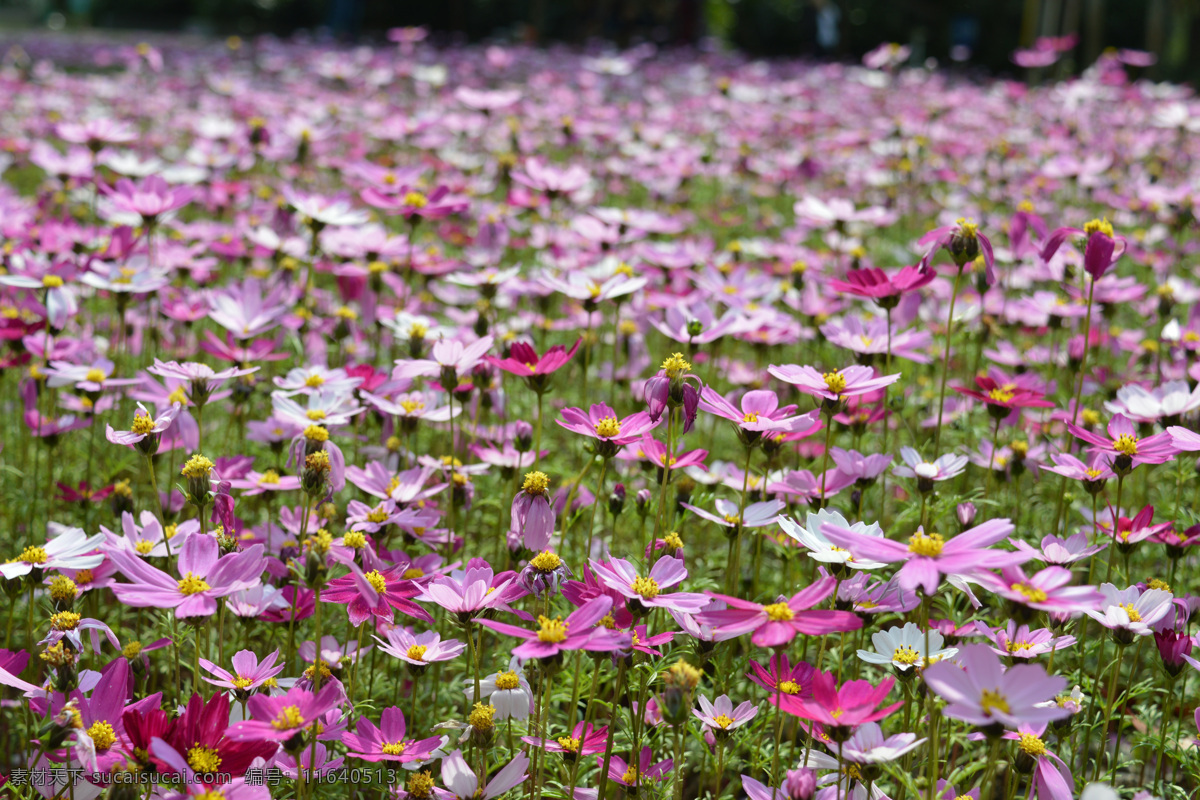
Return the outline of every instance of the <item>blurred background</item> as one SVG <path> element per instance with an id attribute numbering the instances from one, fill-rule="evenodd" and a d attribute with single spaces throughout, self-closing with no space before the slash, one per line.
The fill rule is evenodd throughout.
<path id="1" fill-rule="evenodd" d="M 562 42 L 584 45 L 604 41 L 623 47 L 649 42 L 662 46 L 720 42 L 759 56 L 810 55 L 855 60 L 882 42 L 893 41 L 911 46 L 910 63 L 950 65 L 997 74 L 1021 74 L 1022 68 L 1012 61 L 1014 50 L 1033 47 L 1039 38 L 1059 37 L 1057 75 L 1084 69 L 1106 48 L 1147 50 L 1157 57 L 1147 73 L 1157 79 L 1188 80 L 1200 79 L 1200 61 L 1190 47 L 1195 33 L 1200 33 L 1200 0 L 442 0 L 436 3 L 405 0 L 0 0 L 0 29 L 24 28 L 181 31 L 215 35 L 292 35 L 298 32 L 350 42 L 380 40 L 389 28 L 422 25 L 441 41 Z"/>

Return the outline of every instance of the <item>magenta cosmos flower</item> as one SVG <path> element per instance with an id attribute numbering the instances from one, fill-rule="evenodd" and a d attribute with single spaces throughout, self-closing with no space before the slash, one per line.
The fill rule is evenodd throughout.
<path id="1" fill-rule="evenodd" d="M 112 589 L 122 603 L 134 607 L 174 608 L 177 618 L 212 616 L 217 610 L 217 599 L 257 585 L 266 566 L 263 544 L 256 544 L 245 550 L 220 556 L 218 540 L 212 536 L 193 535 L 187 538 L 179 554 L 178 570 L 184 577 L 178 579 L 146 563 L 134 553 L 113 549 L 107 554 L 110 560 L 133 583 L 112 585 Z"/>
<path id="2" fill-rule="evenodd" d="M 1015 409 L 1026 408 L 1053 408 L 1055 403 L 1046 399 L 1042 393 L 1026 389 L 1011 383 L 1001 383 L 991 376 L 976 376 L 975 381 L 978 391 L 959 386 L 951 387 L 957 392 L 986 403 L 989 415 L 997 419 L 1006 419 Z"/>
<path id="3" fill-rule="evenodd" d="M 811 696 L 806 698 L 796 695 L 771 695 L 769 699 L 772 704 L 778 703 L 786 713 L 821 724 L 833 741 L 845 741 L 858 726 L 884 718 L 903 705 L 903 701 L 879 708 L 879 704 L 884 701 L 894 685 L 896 679 L 889 677 L 876 686 L 865 680 L 848 681 L 839 688 L 836 684 L 836 677 L 833 673 L 817 671 L 813 675 Z"/>
<path id="4" fill-rule="evenodd" d="M 1084 269 L 1095 280 L 1100 279 L 1105 273 L 1122 255 L 1126 246 L 1126 240 L 1122 237 L 1115 236 L 1113 226 L 1106 220 L 1093 219 L 1085 224 L 1083 229 L 1064 227 L 1059 228 L 1050 233 L 1041 252 L 1042 261 L 1049 261 L 1068 238 L 1076 238 L 1084 249 Z"/>
<path id="5" fill-rule="evenodd" d="M 1139 437 L 1134 422 L 1118 413 L 1107 424 L 1107 438 L 1077 425 L 1068 424 L 1068 430 L 1076 437 L 1092 445 L 1090 450 L 1110 457 L 1113 472 L 1119 476 L 1126 475 L 1139 464 L 1157 464 L 1171 461 L 1176 451 L 1173 436 L 1167 432 L 1156 434 L 1146 437 Z"/>
<path id="6" fill-rule="evenodd" d="M 396 707 L 389 707 L 382 710 L 381 723 L 378 728 L 365 717 L 360 717 L 356 725 L 356 733 L 343 732 L 342 741 L 348 748 L 347 755 L 370 762 L 393 761 L 405 764 L 419 764 L 429 760 L 432 754 L 441 744 L 441 737 L 432 737 L 421 740 L 405 739 L 406 725 L 402 711 Z"/>
<path id="7" fill-rule="evenodd" d="M 561 753 L 565 759 L 573 760 L 579 757 L 604 752 L 607 740 L 608 726 L 598 728 L 589 723 L 580 720 L 575 726 L 569 736 L 552 739 L 542 739 L 526 736 L 521 740 L 533 746 L 543 748 L 548 752 Z"/>
<path id="8" fill-rule="evenodd" d="M 1032 576 L 1027 576 L 1021 566 L 1005 566 L 999 576 L 989 572 L 981 572 L 976 577 L 982 585 L 990 591 L 1022 606 L 1050 613 L 1082 613 L 1095 608 L 1104 598 L 1093 586 L 1070 586 L 1073 576 L 1071 570 L 1058 566 L 1048 566 Z"/>
<path id="9" fill-rule="evenodd" d="M 710 597 L 726 602 L 727 609 L 706 611 L 697 615 L 697 622 L 712 626 L 716 640 L 724 640 L 752 632 L 751 641 L 759 647 L 776 647 L 790 642 L 797 634 L 818 635 L 834 632 L 857 630 L 862 627 L 862 620 L 854 612 L 833 610 L 813 609 L 834 592 L 837 580 L 832 575 L 817 581 L 788 599 L 781 597 L 775 603 L 764 605 L 721 594 L 709 593 Z"/>
<path id="10" fill-rule="evenodd" d="M 607 562 L 590 561 L 596 577 L 604 586 L 626 598 L 632 610 L 636 613 L 652 608 L 664 608 L 686 613 L 697 613 L 709 603 L 709 599 L 705 594 L 685 592 L 663 593 L 663 591 L 682 582 L 689 575 L 682 560 L 670 555 L 663 555 L 651 568 L 648 576 L 640 577 L 631 562 L 614 557 Z"/>
<path id="11" fill-rule="evenodd" d="M 293 688 L 283 695 L 273 696 L 259 694 L 247 699 L 246 709 L 251 718 L 234 724 L 228 730 L 227 734 L 230 738 L 241 741 L 254 740 L 268 740 L 285 742 L 321 718 L 326 712 L 340 704 L 345 698 L 340 684 L 335 681 L 327 684 L 316 694 L 300 688 Z"/>
<path id="12" fill-rule="evenodd" d="M 660 781 L 670 772 L 674 765 L 673 759 L 667 759 L 653 764 L 652 750 L 648 745 L 641 750 L 637 764 L 628 763 L 621 757 L 613 755 L 609 763 L 607 778 L 629 788 L 628 795 L 634 796 L 647 780 Z M 603 757 L 598 755 L 597 761 L 603 769 Z"/>
<path id="13" fill-rule="evenodd" d="M 870 393 L 892 384 L 900 379 L 900 374 L 876 377 L 874 369 L 866 366 L 854 365 L 839 370 L 823 373 L 811 366 L 785 365 L 770 365 L 767 370 L 773 377 L 797 387 L 800 391 L 831 402 L 839 402 L 846 398 Z"/>
<path id="14" fill-rule="evenodd" d="M 549 376 L 569 363 L 576 354 L 582 342 L 580 337 L 568 351 L 561 345 L 555 345 L 540 356 L 530 344 L 521 341 L 513 342 L 509 349 L 509 356 L 503 359 L 493 356 L 487 356 L 486 360 L 495 367 L 511 374 L 524 378 L 532 390 L 539 393 L 544 392 L 548 385 Z"/>
<path id="15" fill-rule="evenodd" d="M 134 184 L 130 179 L 120 179 L 114 188 L 102 186 L 101 190 L 118 210 L 139 215 L 148 223 L 153 223 L 163 216 L 189 204 L 195 196 L 191 188 L 170 188 L 164 179 L 157 175 L 150 175 L 139 184 Z"/>
<path id="16" fill-rule="evenodd" d="M 355 628 L 372 616 L 390 623 L 394 618 L 393 609 L 422 621 L 431 622 L 433 618 L 422 608 L 408 599 L 421 595 L 421 590 L 410 580 L 404 579 L 396 566 L 382 571 L 372 570 L 365 573 L 351 562 L 352 574 L 332 580 L 326 586 L 321 595 L 322 602 L 346 604 L 350 622 Z"/>
<path id="17" fill-rule="evenodd" d="M 934 270 L 919 265 L 903 267 L 895 273 L 890 275 L 880 268 L 869 268 L 849 270 L 844 281 L 836 280 L 829 281 L 829 287 L 837 291 L 871 299 L 884 308 L 895 307 L 902 295 L 921 288 L 933 281 L 937 274 Z"/>
<path id="18" fill-rule="evenodd" d="M 564 651 L 581 649 L 591 651 L 607 652 L 619 649 L 628 649 L 630 638 L 628 634 L 619 634 L 596 624 L 612 609 L 612 599 L 604 595 L 590 600 L 563 619 L 555 617 L 538 616 L 538 630 L 530 630 L 494 620 L 480 618 L 474 621 L 499 633 L 524 639 L 525 643 L 513 649 L 513 654 L 522 658 L 552 659 Z"/>
<path id="19" fill-rule="evenodd" d="M 927 533 L 920 527 L 905 543 L 860 533 L 829 523 L 823 525 L 822 532 L 833 545 L 849 549 L 856 558 L 885 562 L 905 562 L 895 579 L 901 589 L 912 591 L 921 586 L 928 596 L 936 592 L 942 574 L 976 575 L 983 571 L 1017 565 L 1029 559 L 1027 554 L 987 549 L 1007 537 L 1015 530 L 1009 519 L 994 519 L 983 523 L 947 541 L 938 533 Z"/>
<path id="20" fill-rule="evenodd" d="M 617 453 L 620 447 L 637 441 L 659 424 L 645 411 L 635 413 L 622 419 L 617 418 L 616 412 L 604 403 L 592 404 L 586 415 L 581 409 L 571 407 L 562 409 L 562 419 L 555 420 L 560 426 L 572 432 L 598 440 L 598 453 L 609 459 Z"/>
<path id="21" fill-rule="evenodd" d="M 1005 670 L 998 655 L 987 645 L 978 644 L 962 648 L 958 658 L 961 666 L 949 661 L 940 661 L 926 668 L 923 675 L 926 685 L 949 704 L 942 710 L 946 716 L 986 728 L 994 726 L 1015 728 L 1022 724 L 1041 724 L 1068 716 L 1072 712 L 1052 701 L 1068 684 L 1062 676 L 1049 676 L 1040 665 L 1021 664 Z"/>
<path id="22" fill-rule="evenodd" d="M 171 426 L 182 410 L 182 404 L 172 403 L 169 409 L 157 418 L 153 417 L 140 401 L 129 431 L 115 431 L 111 425 L 106 425 L 106 437 L 109 442 L 137 449 L 150 454 L 157 452 L 158 444 L 157 437 Z M 139 446 L 145 440 L 149 440 L 147 445 Z"/>

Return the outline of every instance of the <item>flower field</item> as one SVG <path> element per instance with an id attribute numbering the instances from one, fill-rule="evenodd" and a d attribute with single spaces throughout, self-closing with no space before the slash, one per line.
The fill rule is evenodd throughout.
<path id="1" fill-rule="evenodd" d="M 1200 790 L 1200 661 L 1192 658 L 1200 527 L 1200 322 L 1198 104 L 1188 88 L 1144 80 L 1145 54 L 1114 52 L 1066 83 L 983 82 L 907 65 L 905 49 L 884 45 L 858 65 L 752 60 L 729 52 L 437 46 L 419 29 L 398 29 L 379 47 L 342 48 L 305 42 L 169 39 L 143 44 L 30 37 L 0 65 L 0 528 L 5 625 L 0 653 L 0 784 L 7 797 L 134 800 L 605 798 L 1185 800 Z"/>

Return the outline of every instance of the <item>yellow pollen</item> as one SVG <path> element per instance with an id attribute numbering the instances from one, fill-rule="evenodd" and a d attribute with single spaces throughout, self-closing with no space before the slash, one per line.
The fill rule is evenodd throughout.
<path id="1" fill-rule="evenodd" d="M 280 477 L 275 470 L 269 469 L 261 475 L 258 481 L 259 485 L 268 484 L 275 485 L 280 483 Z"/>
<path id="2" fill-rule="evenodd" d="M 384 744 L 381 749 L 382 753 L 386 755 L 402 755 L 406 748 L 406 742 L 393 742 Z"/>
<path id="3" fill-rule="evenodd" d="M 467 720 L 473 729 L 485 731 L 491 730 L 494 726 L 495 707 L 489 704 L 480 703 L 476 703 Z"/>
<path id="4" fill-rule="evenodd" d="M 663 540 L 666 547 L 673 549 L 682 549 L 684 546 L 683 542 L 678 532 L 672 531 L 664 536 Z"/>
<path id="5" fill-rule="evenodd" d="M 1025 733 L 1019 734 L 1018 745 L 1021 751 L 1031 756 L 1040 757 L 1046 754 L 1046 748 L 1042 739 L 1034 735 Z"/>
<path id="6" fill-rule="evenodd" d="M 243 677 L 237 677 L 230 681 L 236 688 L 244 690 L 251 686 L 253 682 L 251 679 Z"/>
<path id="7" fill-rule="evenodd" d="M 42 564 L 48 562 L 48 555 L 45 549 L 39 546 L 29 546 L 25 548 L 17 559 L 17 561 L 33 564 Z"/>
<path id="8" fill-rule="evenodd" d="M 52 599 L 59 602 L 71 600 L 77 596 L 78 590 L 74 581 L 62 574 L 54 576 L 49 585 L 49 591 Z"/>
<path id="9" fill-rule="evenodd" d="M 188 398 L 182 386 L 179 386 L 171 392 L 167 399 L 170 403 L 175 404 L 177 403 L 182 406 L 188 405 Z"/>
<path id="10" fill-rule="evenodd" d="M 722 729 L 728 729 L 733 723 L 735 721 L 726 715 L 722 714 L 713 719 L 713 724 Z"/>
<path id="11" fill-rule="evenodd" d="M 324 378 L 316 373 L 307 377 L 304 386 L 311 388 L 317 388 L 322 386 L 325 382 Z"/>
<path id="12" fill-rule="evenodd" d="M 1032 649 L 1033 645 L 1027 641 L 1009 641 L 1006 645 L 1006 650 L 1010 653 L 1015 653 L 1026 650 Z"/>
<path id="13" fill-rule="evenodd" d="M 85 379 L 90 382 L 97 383 L 103 382 L 107 376 L 101 369 L 92 368 L 86 374 Z"/>
<path id="14" fill-rule="evenodd" d="M 538 471 L 526 473 L 523 484 L 521 489 L 528 494 L 541 495 L 545 494 L 551 481 L 545 473 Z"/>
<path id="15" fill-rule="evenodd" d="M 1045 602 L 1048 597 L 1046 592 L 1027 583 L 1016 583 L 1011 586 L 1012 590 L 1017 592 L 1025 597 L 1030 603 L 1038 603 Z"/>
<path id="16" fill-rule="evenodd" d="M 423 402 L 412 400 L 407 400 L 399 402 L 399 404 L 404 410 L 406 414 L 414 414 L 426 406 Z"/>
<path id="17" fill-rule="evenodd" d="M 516 689 L 520 686 L 519 678 L 516 673 L 512 671 L 508 671 L 498 675 L 495 681 L 496 690 L 509 691 Z"/>
<path id="18" fill-rule="evenodd" d="M 126 644 L 122 649 L 122 656 L 128 659 L 133 659 L 140 655 L 143 647 L 139 641 L 133 641 Z"/>
<path id="19" fill-rule="evenodd" d="M 200 454 L 194 454 L 187 461 L 181 471 L 182 475 L 188 478 L 207 478 L 211 471 L 215 465 L 211 460 Z"/>
<path id="20" fill-rule="evenodd" d="M 276 719 L 272 721 L 272 726 L 278 730 L 284 730 L 301 727 L 304 723 L 304 719 L 299 710 L 298 706 L 290 705 L 281 709 Z"/>
<path id="21" fill-rule="evenodd" d="M 328 453 L 323 450 L 308 454 L 305 459 L 305 465 L 308 470 L 319 472 L 327 472 L 332 468 Z"/>
<path id="22" fill-rule="evenodd" d="M 991 716 L 995 710 L 1006 714 L 1010 713 L 1011 709 L 1008 702 L 998 690 L 990 690 L 984 689 L 981 695 L 980 704 L 981 709 L 986 716 Z"/>
<path id="23" fill-rule="evenodd" d="M 920 657 L 913 647 L 906 645 L 902 645 L 894 650 L 892 658 L 893 662 L 906 665 L 912 665 L 920 662 Z"/>
<path id="24" fill-rule="evenodd" d="M 613 417 L 607 417 L 598 421 L 595 425 L 595 431 L 598 436 L 602 438 L 612 438 L 618 436 L 621 430 L 621 426 L 620 421 Z"/>
<path id="25" fill-rule="evenodd" d="M 786 603 L 780 602 L 764 606 L 763 611 L 767 614 L 769 621 L 780 622 L 786 622 L 794 619 L 794 613 Z"/>
<path id="26" fill-rule="evenodd" d="M 558 618 L 548 618 L 544 616 L 539 616 L 538 619 L 540 628 L 537 634 L 538 640 L 544 643 L 549 643 L 556 644 L 565 641 L 568 637 L 568 625 Z"/>
<path id="27" fill-rule="evenodd" d="M 1099 232 L 1111 238 L 1114 236 L 1114 229 L 1110 222 L 1106 219 L 1093 219 L 1085 223 L 1083 230 L 1089 236 L 1094 233 Z"/>
<path id="28" fill-rule="evenodd" d="M 1088 468 L 1085 472 L 1089 479 L 1094 480 L 1098 479 L 1103 474 L 1101 470 L 1093 468 Z"/>
<path id="29" fill-rule="evenodd" d="M 748 412 L 743 415 L 743 422 L 748 423 L 755 423 L 759 422 L 757 413 L 753 412 Z"/>
<path id="30" fill-rule="evenodd" d="M 622 781 L 626 784 L 631 786 L 638 784 L 639 774 L 638 769 L 636 765 L 630 763 L 622 776 Z"/>
<path id="31" fill-rule="evenodd" d="M 1150 580 L 1147 584 L 1147 588 L 1153 590 L 1155 589 L 1170 592 L 1172 591 L 1170 585 L 1160 579 L 1155 578 Z"/>
<path id="32" fill-rule="evenodd" d="M 425 576 L 425 571 L 418 567 L 411 567 L 403 572 L 402 575 L 403 579 L 413 580 L 421 578 Z"/>
<path id="33" fill-rule="evenodd" d="M 81 619 L 81 615 L 74 612 L 61 612 L 51 616 L 50 620 L 52 628 L 57 631 L 61 631 L 74 630 Z"/>
<path id="34" fill-rule="evenodd" d="M 131 432 L 138 435 L 147 435 L 153 432 L 154 422 L 148 415 L 140 414 L 134 417 L 131 426 Z"/>
<path id="35" fill-rule="evenodd" d="M 139 554 L 146 555 L 153 551 L 154 543 L 147 540 L 141 540 L 136 543 L 134 547 Z"/>
<path id="36" fill-rule="evenodd" d="M 375 524 L 379 524 L 385 522 L 389 518 L 390 514 L 381 504 L 380 506 L 367 513 L 367 521 Z"/>
<path id="37" fill-rule="evenodd" d="M 192 572 L 187 572 L 184 578 L 179 580 L 177 584 L 178 591 L 184 595 L 189 596 L 208 591 L 212 588 L 206 581 L 201 578 L 194 576 Z"/>
<path id="38" fill-rule="evenodd" d="M 990 391 L 988 395 L 989 400 L 1002 404 L 1010 402 L 1014 398 L 1014 393 L 1005 389 L 999 388 Z"/>
<path id="39" fill-rule="evenodd" d="M 636 577 L 634 581 L 630 584 L 630 588 L 644 599 L 652 600 L 658 596 L 660 591 L 659 586 L 656 580 L 650 577 Z"/>
<path id="40" fill-rule="evenodd" d="M 356 550 L 365 547 L 367 543 L 365 535 L 359 531 L 352 531 L 346 533 L 343 538 L 343 545 Z"/>
<path id="41" fill-rule="evenodd" d="M 1125 610 L 1131 622 L 1140 622 L 1142 618 L 1139 612 L 1135 608 L 1133 604 L 1122 604 L 1119 606 Z"/>
<path id="42" fill-rule="evenodd" d="M 1130 457 L 1137 455 L 1138 451 L 1138 438 L 1128 434 L 1122 434 L 1113 441 L 1113 447 L 1117 452 Z"/>
<path id="43" fill-rule="evenodd" d="M 222 762 L 217 749 L 197 746 L 189 750 L 187 754 L 187 761 L 192 770 L 198 773 L 211 773 L 216 772 Z"/>
<path id="44" fill-rule="evenodd" d="M 579 738 L 569 737 L 559 737 L 556 741 L 566 752 L 578 752 L 581 744 Z"/>
<path id="45" fill-rule="evenodd" d="M 364 574 L 364 576 L 368 582 L 377 593 L 384 593 L 386 590 L 386 580 L 378 570 L 372 570 Z"/>
<path id="46" fill-rule="evenodd" d="M 959 235 L 967 239 L 975 239 L 977 235 L 978 225 L 973 220 L 964 218 L 958 218 L 957 222 L 959 229 Z"/>
<path id="47" fill-rule="evenodd" d="M 407 192 L 403 199 L 403 204 L 410 207 L 419 209 L 425 207 L 428 203 L 426 196 L 418 192 Z"/>
<path id="48" fill-rule="evenodd" d="M 91 583 L 93 580 L 93 575 L 91 569 L 78 570 L 74 579 L 74 582 L 79 585 L 85 585 Z"/>
<path id="49" fill-rule="evenodd" d="M 539 571 L 547 573 L 552 572 L 558 568 L 562 563 L 561 558 L 554 553 L 549 551 L 544 551 L 530 560 L 530 565 Z"/>
<path id="50" fill-rule="evenodd" d="M 90 726 L 87 731 L 88 736 L 93 740 L 97 751 L 108 750 L 115 742 L 117 737 L 114 729 L 112 725 L 105 721 L 97 721 Z"/>
<path id="51" fill-rule="evenodd" d="M 792 695 L 799 694 L 801 690 L 801 686 L 793 681 L 784 681 L 778 684 L 778 687 L 781 692 L 785 694 Z"/>
<path id="52" fill-rule="evenodd" d="M 840 395 L 846 388 L 847 384 L 845 378 L 837 372 L 824 373 L 822 377 L 827 387 L 828 391 L 836 395 Z"/>
<path id="53" fill-rule="evenodd" d="M 414 773 L 409 779 L 407 783 L 407 790 L 409 795 L 420 800 L 424 800 L 432 795 L 434 786 L 434 782 L 430 770 L 418 773 Z"/>
<path id="54" fill-rule="evenodd" d="M 685 359 L 682 353 L 676 353 L 663 361 L 660 368 L 665 371 L 668 377 L 673 378 L 677 377 L 681 374 L 690 372 L 692 368 L 691 364 Z"/>
<path id="55" fill-rule="evenodd" d="M 722 516 L 726 522 L 733 526 L 739 525 L 741 521 L 740 515 L 734 514 L 726 514 Z"/>
<path id="56" fill-rule="evenodd" d="M 915 533 L 909 540 L 909 551 L 919 556 L 935 558 L 940 556 L 945 543 L 943 537 L 939 534 L 933 534 Z"/>
<path id="57" fill-rule="evenodd" d="M 427 647 L 423 645 L 411 645 L 406 652 L 406 656 L 411 659 L 417 661 L 425 661 L 424 656 L 427 651 Z"/>
<path id="58" fill-rule="evenodd" d="M 306 417 L 313 422 L 324 420 L 326 417 L 326 411 L 319 409 L 311 409 L 306 412 Z"/>
<path id="59" fill-rule="evenodd" d="M 306 440 L 317 442 L 326 442 L 329 438 L 329 434 L 327 429 L 319 425 L 309 425 L 304 429 L 303 434 Z"/>
<path id="60" fill-rule="evenodd" d="M 1100 417 L 1099 413 L 1091 409 L 1083 409 L 1081 413 L 1081 418 L 1084 425 L 1089 427 L 1097 425 L 1100 423 Z"/>
<path id="61" fill-rule="evenodd" d="M 42 284 L 44 288 L 61 288 L 65 283 L 61 277 L 54 275 L 45 275 L 42 280 Z"/>

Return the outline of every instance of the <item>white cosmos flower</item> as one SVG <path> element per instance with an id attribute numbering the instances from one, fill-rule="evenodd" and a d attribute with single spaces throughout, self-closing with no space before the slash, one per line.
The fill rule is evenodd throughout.
<path id="1" fill-rule="evenodd" d="M 893 627 L 887 630 L 874 633 L 871 638 L 876 651 L 858 650 L 857 655 L 861 660 L 874 664 L 890 664 L 903 672 L 913 667 L 924 668 L 926 659 L 925 646 L 925 634 L 917 624 L 910 622 L 901 627 Z M 957 648 L 942 648 L 944 638 L 938 631 L 929 631 L 930 663 L 957 655 Z"/>
<path id="2" fill-rule="evenodd" d="M 817 561 L 825 563 L 842 564 L 855 569 L 871 570 L 886 566 L 883 562 L 864 560 L 856 560 L 848 550 L 833 545 L 822 533 L 823 526 L 828 523 L 841 528 L 845 528 L 857 534 L 883 537 L 883 533 L 878 523 L 866 524 L 860 521 L 852 525 L 838 512 L 825 509 L 807 514 L 805 525 L 801 526 L 789 517 L 784 516 L 779 518 L 779 523 L 784 532 L 809 550 L 810 557 Z"/>

